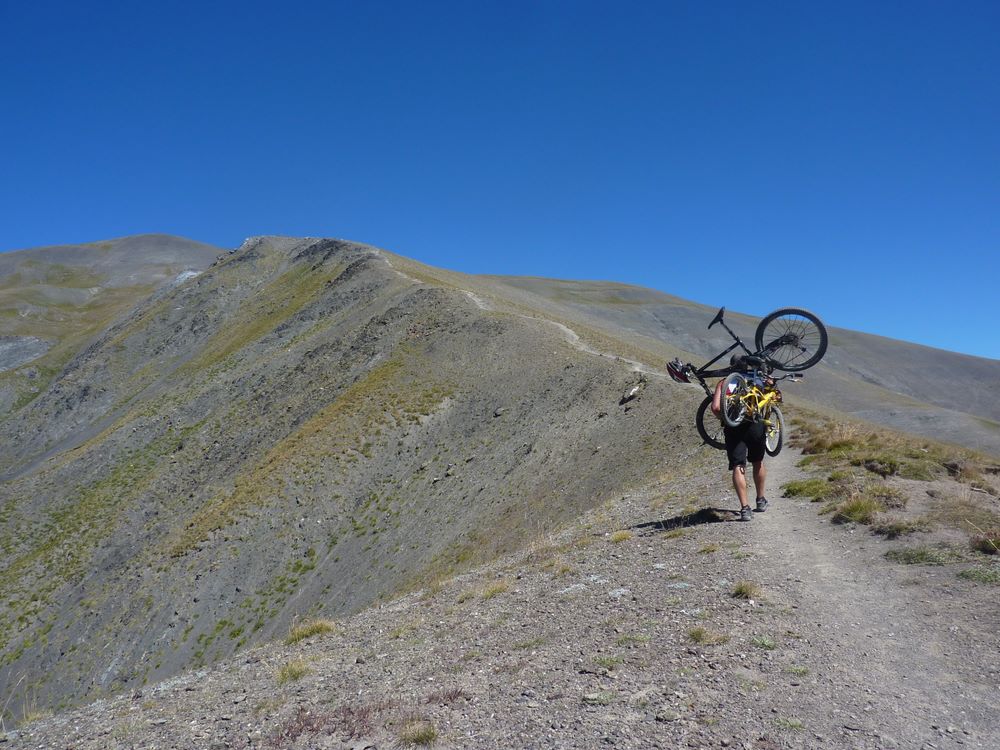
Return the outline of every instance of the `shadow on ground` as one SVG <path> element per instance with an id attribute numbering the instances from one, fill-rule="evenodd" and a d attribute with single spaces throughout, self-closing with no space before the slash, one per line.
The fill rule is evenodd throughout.
<path id="1" fill-rule="evenodd" d="M 649 533 L 666 532 L 674 529 L 705 524 L 726 522 L 738 520 L 739 512 L 728 509 L 716 508 L 703 508 L 694 512 L 683 514 L 667 519 L 643 523 L 630 527 L 634 530 Z"/>

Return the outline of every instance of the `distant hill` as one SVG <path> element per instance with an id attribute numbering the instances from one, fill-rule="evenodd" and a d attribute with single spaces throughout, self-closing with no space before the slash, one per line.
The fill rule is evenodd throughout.
<path id="1" fill-rule="evenodd" d="M 0 253 L 0 415 L 24 404 L 43 390 L 51 377 L 92 337 L 105 329 L 113 320 L 158 289 L 206 269 L 225 250 L 175 236 L 152 234 L 78 245 L 55 246 Z M 14 372 L 29 361 L 31 366 Z"/>
<path id="2" fill-rule="evenodd" d="M 786 393 L 820 406 L 886 426 L 1000 455 L 1000 401 L 991 396 L 1000 386 L 1000 362 L 838 328 L 830 328 L 830 347 L 824 360 L 806 373 L 803 382 L 785 388 Z M 733 341 L 720 328 L 706 329 L 717 310 L 649 289 L 610 282 L 582 282 L 529 278 L 495 277 L 496 284 L 525 305 L 532 305 L 562 318 L 585 321 L 589 326 L 653 353 L 668 354 L 660 345 L 665 342 L 702 359 L 712 357 Z M 751 343 L 758 319 L 727 311 L 727 320 L 740 336 Z M 787 305 L 809 307 L 808 300 L 790 298 Z"/>

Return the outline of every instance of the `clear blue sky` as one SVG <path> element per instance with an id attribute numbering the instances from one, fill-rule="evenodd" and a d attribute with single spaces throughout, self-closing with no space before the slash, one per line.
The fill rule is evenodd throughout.
<path id="1" fill-rule="evenodd" d="M 89 241 L 142 232 L 174 233 L 232 248 L 254 233 L 335 236 L 369 242 L 435 265 L 467 271 L 628 281 L 714 305 L 760 314 L 782 305 L 808 306 L 836 325 L 1000 359 L 997 280 L 1000 270 L 1000 2 L 811 3 L 707 2 L 342 2 L 0 3 L 0 249 Z"/>

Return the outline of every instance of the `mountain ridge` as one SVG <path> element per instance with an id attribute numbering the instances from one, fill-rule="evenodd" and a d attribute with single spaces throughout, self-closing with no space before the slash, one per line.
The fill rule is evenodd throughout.
<path id="1" fill-rule="evenodd" d="M 216 662 L 282 634 L 297 618 L 341 616 L 495 558 L 678 466 L 691 453 L 717 462 L 718 454 L 700 445 L 692 422 L 701 391 L 672 383 L 656 366 L 698 342 L 705 308 L 677 299 L 651 311 L 629 304 L 627 316 L 595 296 L 603 290 L 572 281 L 574 301 L 556 300 L 535 281 L 509 283 L 430 267 L 374 247 L 340 240 L 269 236 L 249 239 L 234 253 L 220 255 L 195 275 L 151 290 L 75 348 L 30 399 L 0 418 L 2 597 L 8 607 L 0 616 L 0 690 L 12 694 L 14 712 L 33 700 L 64 708 Z M 657 337 L 665 322 L 676 328 L 675 344 Z M 880 409 L 884 390 L 870 385 L 869 403 Z M 732 314 L 741 331 L 754 319 Z M 12 372 L 27 379 L 28 362 Z M 637 387 L 639 400 L 622 398 Z"/>

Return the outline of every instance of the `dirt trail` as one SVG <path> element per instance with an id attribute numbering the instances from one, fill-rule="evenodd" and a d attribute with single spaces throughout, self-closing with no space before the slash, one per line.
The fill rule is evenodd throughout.
<path id="1" fill-rule="evenodd" d="M 625 362 L 633 371 L 656 377 L 667 378 L 667 373 L 654 369 L 641 362 L 596 349 L 585 343 L 576 331 L 562 323 L 542 317 L 538 317 L 522 313 L 512 313 L 522 318 L 553 326 L 559 330 L 568 344 L 579 351 L 599 357 Z M 497 307 L 474 292 L 466 289 L 458 290 L 468 298 L 471 303 L 481 310 L 488 311 L 496 311 Z M 385 254 L 377 251 L 380 258 L 396 273 L 402 277 L 419 284 L 425 283 L 397 268 Z"/>
<path id="2" fill-rule="evenodd" d="M 778 498 L 781 485 L 802 475 L 795 462 L 799 455 L 788 449 L 770 461 L 769 493 L 774 500 L 768 513 L 756 516 L 748 531 L 757 560 L 754 571 L 765 590 L 780 591 L 785 602 L 794 609 L 796 627 L 807 637 L 809 647 L 802 660 L 819 679 L 795 699 L 809 727 L 826 726 L 826 735 L 859 736 L 845 747 L 864 746 L 864 736 L 873 747 L 948 747 L 954 745 L 989 748 L 1000 746 L 996 712 L 1000 697 L 996 681 L 985 679 L 983 663 L 996 657 L 995 635 L 961 610 L 934 605 L 932 598 L 946 592 L 937 591 L 933 573 L 895 568 L 883 558 L 884 547 L 861 531 L 830 525 L 809 502 Z"/>

